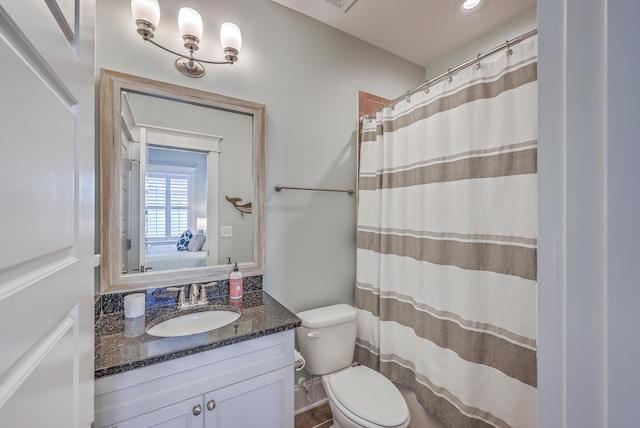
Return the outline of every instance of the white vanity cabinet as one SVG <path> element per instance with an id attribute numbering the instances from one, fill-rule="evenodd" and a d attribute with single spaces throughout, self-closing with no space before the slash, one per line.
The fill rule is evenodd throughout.
<path id="1" fill-rule="evenodd" d="M 283 332 L 164 362 L 97 379 L 95 385 L 96 428 L 138 428 L 143 427 L 184 428 L 250 428 L 255 427 L 272 428 L 293 428 L 293 394 L 294 380 L 293 357 L 294 329 Z"/>

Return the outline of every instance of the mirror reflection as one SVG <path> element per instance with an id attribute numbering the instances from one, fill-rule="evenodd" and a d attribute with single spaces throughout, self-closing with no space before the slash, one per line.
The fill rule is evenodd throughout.
<path id="1" fill-rule="evenodd" d="M 205 282 L 228 278 L 232 263 L 237 263 L 246 276 L 264 273 L 264 133 L 265 105 L 107 70 L 101 70 L 100 136 L 101 158 L 101 291 L 105 292 Z"/>
<path id="2" fill-rule="evenodd" d="M 123 239 L 122 274 L 211 266 L 252 261 L 252 230 L 250 218 L 245 218 L 245 214 L 250 214 L 250 202 L 241 205 L 239 201 L 251 201 L 252 117 L 244 115 L 131 92 L 123 91 L 121 99 L 122 121 L 123 178 L 122 189 L 122 233 Z"/>

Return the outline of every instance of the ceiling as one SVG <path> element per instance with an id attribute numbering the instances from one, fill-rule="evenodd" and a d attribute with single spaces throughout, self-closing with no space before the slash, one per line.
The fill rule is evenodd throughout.
<path id="1" fill-rule="evenodd" d="M 425 67 L 447 53 L 468 43 L 478 36 L 494 28 L 536 5 L 536 0 L 486 0 L 479 10 L 473 13 L 461 13 L 458 6 L 459 0 L 358 0 L 345 12 L 333 3 L 341 3 L 335 0 L 272 0 L 275 2 L 304 14 L 421 66 Z"/>

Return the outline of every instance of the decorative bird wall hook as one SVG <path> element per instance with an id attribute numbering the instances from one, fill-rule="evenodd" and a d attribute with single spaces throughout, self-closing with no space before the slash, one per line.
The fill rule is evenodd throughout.
<path id="1" fill-rule="evenodd" d="M 235 197 L 231 199 L 228 195 L 224 197 L 241 213 L 241 217 L 244 218 L 244 214 L 246 213 L 251 214 L 252 209 L 251 207 L 252 203 L 251 202 L 244 204 L 238 204 L 243 201 L 241 200 L 243 199 Z"/>

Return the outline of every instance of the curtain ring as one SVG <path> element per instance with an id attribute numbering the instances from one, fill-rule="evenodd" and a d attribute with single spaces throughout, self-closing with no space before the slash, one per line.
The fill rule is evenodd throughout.
<path id="1" fill-rule="evenodd" d="M 448 69 L 448 81 L 450 84 L 453 80 L 452 73 L 451 74 L 451 69 Z"/>
<path id="2" fill-rule="evenodd" d="M 507 56 L 511 56 L 513 53 L 513 52 L 509 44 L 509 40 L 506 40 L 506 44 L 507 50 L 506 52 Z"/>
<path id="3" fill-rule="evenodd" d="M 411 99 L 410 101 L 410 91 L 407 91 L 406 98 L 406 102 L 409 103 L 410 103 Z"/>
<path id="4" fill-rule="evenodd" d="M 478 54 L 477 57 L 477 61 L 475 67 L 476 70 L 480 70 L 481 66 L 480 59 L 480 54 Z"/>
<path id="5" fill-rule="evenodd" d="M 425 94 L 428 94 L 430 90 L 428 83 L 427 81 L 425 89 Z"/>

